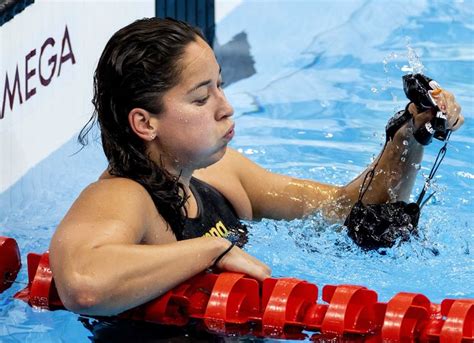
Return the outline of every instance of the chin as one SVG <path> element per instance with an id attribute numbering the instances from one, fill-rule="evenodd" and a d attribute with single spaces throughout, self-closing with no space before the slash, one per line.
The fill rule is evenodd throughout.
<path id="1" fill-rule="evenodd" d="M 196 169 L 200 169 L 208 167 L 216 163 L 221 160 L 224 156 L 226 152 L 227 148 L 227 145 L 224 145 L 224 146 L 203 158 L 198 161 L 197 160 L 197 165 Z"/>
<path id="2" fill-rule="evenodd" d="M 212 163 L 215 163 L 221 160 L 224 156 L 227 150 L 227 145 L 225 145 L 215 154 L 216 156 L 216 160 Z"/>

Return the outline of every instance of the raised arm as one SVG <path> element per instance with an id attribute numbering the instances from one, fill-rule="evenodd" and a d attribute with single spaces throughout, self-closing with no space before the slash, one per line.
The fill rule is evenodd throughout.
<path id="1" fill-rule="evenodd" d="M 240 183 L 248 196 L 254 219 L 264 218 L 285 219 L 297 218 L 320 210 L 328 219 L 341 220 L 347 215 L 351 207 L 358 199 L 359 191 L 365 176 L 372 169 L 375 162 L 348 184 L 344 186 L 337 186 L 319 183 L 311 180 L 298 179 L 272 173 L 260 167 L 235 151 L 229 151 L 223 162 L 228 170 L 234 170 Z M 363 200 L 366 203 L 382 203 L 399 200 L 407 200 L 413 187 L 418 168 L 415 166 L 421 162 L 423 155 L 423 146 L 415 140 L 413 133 L 416 129 L 431 119 L 431 112 L 418 113 L 415 106 L 411 104 L 408 108 L 414 118 L 402 126 L 388 143 L 380 158 L 374 178 Z M 448 114 L 448 128 L 454 130 L 458 129 L 462 125 L 464 120 L 461 114 L 461 108 L 456 102 L 451 93 L 444 91 L 436 96 L 439 107 Z"/>
<path id="2" fill-rule="evenodd" d="M 228 248 L 230 243 L 226 239 L 205 237 L 176 242 L 174 236 L 163 221 L 147 192 L 140 186 L 132 181 L 124 179 L 112 179 L 100 181 L 88 187 L 81 195 L 59 226 L 52 240 L 50 248 L 50 261 L 56 285 L 61 299 L 66 307 L 75 312 L 92 315 L 113 315 L 146 302 L 157 297 L 178 284 L 211 266 L 219 255 Z M 267 278 L 270 272 L 267 266 L 250 256 L 235 246 L 217 265 L 223 269 L 246 273 L 259 279 Z"/>

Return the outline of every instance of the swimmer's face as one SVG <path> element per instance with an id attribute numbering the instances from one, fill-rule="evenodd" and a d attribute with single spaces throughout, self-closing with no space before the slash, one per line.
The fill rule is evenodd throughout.
<path id="1" fill-rule="evenodd" d="M 220 67 L 211 48 L 200 37 L 196 42 L 192 42 L 186 47 L 184 56 L 180 63 L 181 74 L 179 83 L 163 95 L 163 111 L 157 117 L 157 145 L 163 157 L 176 168 L 202 168 L 218 161 L 224 155 L 226 147 L 233 134 L 233 122 L 231 118 L 233 114 L 233 109 L 227 100 L 221 87 Z"/>

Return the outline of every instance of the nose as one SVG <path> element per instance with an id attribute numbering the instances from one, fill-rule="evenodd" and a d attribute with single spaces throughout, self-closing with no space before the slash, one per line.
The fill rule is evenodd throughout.
<path id="1" fill-rule="evenodd" d="M 218 100 L 218 107 L 216 113 L 216 119 L 219 120 L 229 117 L 230 117 L 234 114 L 234 110 L 230 103 L 228 101 L 223 91 L 224 90 L 219 89 L 217 98 Z"/>

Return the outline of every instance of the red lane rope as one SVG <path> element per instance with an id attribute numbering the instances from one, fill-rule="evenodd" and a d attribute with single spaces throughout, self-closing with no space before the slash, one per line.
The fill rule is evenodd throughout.
<path id="1" fill-rule="evenodd" d="M 14 281 L 21 267 L 21 263 L 19 249 L 17 243 L 14 239 L 6 237 L 0 236 L 0 293 L 4 291 L 10 287 Z"/>
<path id="2" fill-rule="evenodd" d="M 154 300 L 120 314 L 120 318 L 181 326 L 186 325 L 191 318 L 202 320 L 208 329 L 215 331 L 248 334 L 263 337 L 292 338 L 305 338 L 303 330 L 317 333 L 311 338 L 332 337 L 360 337 L 366 342 L 438 342 L 461 343 L 474 342 L 474 299 L 445 299 L 439 305 L 431 303 L 423 294 L 400 292 L 387 303 L 379 302 L 377 293 L 362 286 L 350 285 L 325 285 L 322 290 L 322 298 L 325 303 L 317 303 L 318 287 L 306 281 L 293 278 L 269 278 L 260 283 L 242 274 L 225 272 L 220 274 L 206 273 L 199 274 Z M 28 286 L 14 296 L 36 307 L 52 310 L 64 308 L 56 291 L 47 253 L 41 255 L 30 253 L 28 257 Z M 12 254 L 11 242 L 6 245 L 0 236 L 0 256 L 4 256 L 7 250 Z M 2 258 L 0 262 L 13 260 L 15 267 L 19 267 L 17 260 Z M 12 270 L 0 264 L 0 270 Z"/>

